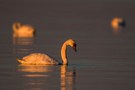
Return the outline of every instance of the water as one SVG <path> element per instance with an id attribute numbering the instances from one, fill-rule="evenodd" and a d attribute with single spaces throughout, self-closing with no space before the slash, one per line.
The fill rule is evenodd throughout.
<path id="1" fill-rule="evenodd" d="M 26 0 L 28 1 L 20 0 L 14 0 L 10 1 L 6 0 L 1 0 L 0 3 L 0 37 L 1 35 L 0 42 L 0 90 L 64 90 L 103 90 L 135 90 L 135 82 L 135 34 L 134 36 L 135 30 L 134 24 L 135 18 L 135 2 L 132 0 L 101 0 L 103 1 L 93 0 L 90 1 L 86 0 L 81 1 L 73 0 L 64 1 L 60 0 L 56 1 L 52 0 L 45 0 L 47 1 L 39 0 Z M 40 52 L 45 53 L 51 56 L 60 61 L 61 61 L 60 52 L 61 46 L 64 41 L 69 38 L 74 39 L 77 43 L 77 48 L 78 52 L 76 54 L 69 46 L 67 51 L 69 60 L 69 66 L 33 66 L 31 65 L 23 66 L 18 63 L 16 59 L 24 56 L 34 52 Z M 17 21 L 32 25 L 36 28 L 36 35 L 34 38 L 16 39 L 12 37 L 12 24 Z M 112 18 L 117 16 L 126 19 L 126 28 L 115 34 L 110 26 L 110 22 Z"/>

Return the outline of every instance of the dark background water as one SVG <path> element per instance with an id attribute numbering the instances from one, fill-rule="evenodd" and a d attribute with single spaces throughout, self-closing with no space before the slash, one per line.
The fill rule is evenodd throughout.
<path id="1" fill-rule="evenodd" d="M 135 29 L 134 23 L 135 19 L 135 1 L 133 0 L 69 0 L 64 1 L 62 0 L 27 0 L 1 0 L 0 3 L 0 61 L 0 90 L 19 90 L 58 90 L 78 90 L 87 89 L 98 90 L 134 90 L 135 88 L 134 84 L 135 84 L 135 34 Z M 68 48 L 69 67 L 55 66 L 20 66 L 16 59 L 17 58 L 21 58 L 26 55 L 33 52 L 39 52 L 46 53 L 58 60 L 61 61 L 60 54 L 61 45 L 65 40 L 70 38 L 74 39 L 77 43 L 78 52 L 74 53 L 72 49 Z M 12 24 L 17 21 L 31 25 L 36 28 L 36 35 L 34 38 L 30 39 L 19 40 L 15 41 L 12 37 Z M 111 21 L 115 17 L 120 17 L 126 19 L 126 27 L 122 31 L 115 34 L 112 29 L 110 25 Z M 63 69 L 67 73 L 63 75 Z M 22 42 L 21 44 L 18 42 Z"/>

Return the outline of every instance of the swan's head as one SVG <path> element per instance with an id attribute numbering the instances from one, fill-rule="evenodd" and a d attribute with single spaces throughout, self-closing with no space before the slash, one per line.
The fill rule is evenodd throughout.
<path id="1" fill-rule="evenodd" d="M 68 63 L 66 52 L 66 50 L 67 46 L 71 46 L 75 51 L 76 52 L 77 51 L 76 46 L 76 42 L 72 39 L 68 39 L 67 42 L 66 40 L 62 46 L 61 51 L 62 62 L 63 60 L 62 64 L 65 65 L 69 64 Z"/>
<path id="2" fill-rule="evenodd" d="M 69 39 L 66 41 L 66 45 L 72 46 L 71 47 L 75 50 L 73 51 L 77 52 L 76 46 L 77 46 L 75 41 L 73 39 Z"/>

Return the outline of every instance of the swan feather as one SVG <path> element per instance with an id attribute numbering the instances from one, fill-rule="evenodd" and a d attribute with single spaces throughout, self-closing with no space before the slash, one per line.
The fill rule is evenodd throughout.
<path id="1" fill-rule="evenodd" d="M 23 57 L 23 59 L 21 60 L 18 59 L 19 62 L 23 64 L 29 64 L 38 65 L 41 64 L 39 65 L 43 64 L 47 65 L 48 64 L 59 64 L 58 61 L 55 60 L 49 56 L 45 54 L 39 53 L 35 53 L 31 54 L 27 56 Z"/>

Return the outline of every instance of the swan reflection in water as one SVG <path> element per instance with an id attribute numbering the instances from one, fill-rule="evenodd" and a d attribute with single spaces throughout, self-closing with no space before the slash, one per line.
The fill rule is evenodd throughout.
<path id="1" fill-rule="evenodd" d="M 75 76 L 76 74 L 74 66 L 72 71 L 67 71 L 67 65 L 62 65 L 61 68 L 61 76 L 60 74 L 61 78 L 61 90 L 75 90 Z"/>
<path id="2" fill-rule="evenodd" d="M 23 83 L 27 86 L 25 88 L 30 90 L 34 90 L 38 88 L 41 88 L 37 90 L 43 90 L 56 89 L 56 86 L 58 89 L 60 85 L 61 90 L 74 90 L 75 88 L 75 68 L 70 66 L 69 68 L 67 65 L 55 66 L 41 66 L 35 65 L 37 66 L 33 65 L 19 65 L 18 68 L 18 72 L 21 72 L 21 76 L 24 78 L 26 78 L 26 81 Z M 60 79 L 60 84 L 58 83 L 59 81 Z M 60 68 L 60 73 L 59 71 Z"/>
<path id="3" fill-rule="evenodd" d="M 34 38 L 14 38 L 13 36 L 13 53 L 17 54 L 22 53 L 26 53 L 26 54 L 32 51 L 33 49 Z"/>
<path id="4" fill-rule="evenodd" d="M 43 73 L 46 73 L 54 71 L 50 68 L 52 67 L 46 66 L 42 66 L 38 65 L 40 66 L 36 65 L 37 66 L 31 65 L 19 65 L 18 71 L 23 72 L 27 72 L 27 73 L 23 75 L 26 77 L 47 77 L 47 75 Z"/>

